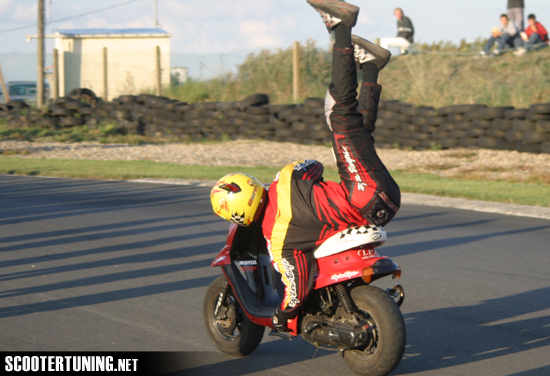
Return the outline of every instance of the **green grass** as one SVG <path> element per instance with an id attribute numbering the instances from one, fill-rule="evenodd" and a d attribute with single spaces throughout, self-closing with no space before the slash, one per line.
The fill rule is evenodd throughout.
<path id="1" fill-rule="evenodd" d="M 430 174 L 412 174 L 404 172 L 393 171 L 392 174 L 400 186 L 403 192 L 427 194 L 448 197 L 454 197 L 478 200 L 526 205 L 530 205 L 550 207 L 550 185 L 542 183 L 530 183 L 499 181 L 487 181 L 445 178 L 440 177 Z"/>
<path id="2" fill-rule="evenodd" d="M 126 179 L 149 178 L 189 179 L 216 180 L 226 174 L 238 171 L 252 175 L 263 181 L 268 182 L 273 179 L 278 170 L 273 168 L 251 167 L 224 167 L 190 166 L 143 161 L 105 161 L 83 160 L 37 159 L 10 157 L 0 157 L 0 173 L 5 174 L 28 175 L 35 176 L 39 175 L 44 176 L 102 179 Z"/>
<path id="3" fill-rule="evenodd" d="M 234 172 L 242 172 L 256 177 L 266 183 L 271 182 L 278 171 L 276 168 L 258 167 L 242 167 L 234 166 L 224 167 L 190 166 L 167 164 L 145 161 L 100 161 L 76 160 L 33 159 L 14 157 L 0 157 L 0 173 L 21 175 L 103 179 L 122 179 L 157 178 L 215 180 L 226 174 Z M 443 178 L 428 174 L 414 174 L 398 171 L 391 172 L 404 192 L 419 193 L 451 197 L 458 197 L 478 200 L 550 207 L 550 185 L 531 183 L 468 180 Z M 340 181 L 337 172 L 328 168 L 325 172 L 325 180 Z"/>
<path id="4" fill-rule="evenodd" d="M 94 141 L 104 143 L 124 143 L 134 145 L 144 144 L 146 142 L 145 137 L 134 134 L 123 135 L 118 133 L 116 123 L 111 123 L 104 124 L 95 129 L 90 128 L 87 126 L 82 126 L 67 128 L 63 128 L 55 130 L 51 129 L 43 129 L 36 127 L 16 128 L 12 128 L 0 122 L 0 140 L 4 140 L 58 142 L 73 142 Z"/>

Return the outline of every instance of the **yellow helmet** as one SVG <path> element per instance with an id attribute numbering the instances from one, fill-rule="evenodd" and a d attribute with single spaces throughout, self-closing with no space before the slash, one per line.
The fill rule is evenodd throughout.
<path id="1" fill-rule="evenodd" d="M 261 214 L 266 201 L 266 190 L 263 184 L 255 178 L 244 174 L 235 173 L 224 176 L 213 187 L 210 197 L 214 212 L 221 217 L 240 226 L 247 226 L 259 218 Z"/>

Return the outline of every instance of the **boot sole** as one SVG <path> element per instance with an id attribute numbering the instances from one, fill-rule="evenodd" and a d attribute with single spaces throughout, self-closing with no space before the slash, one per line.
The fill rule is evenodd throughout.
<path id="1" fill-rule="evenodd" d="M 351 25 L 346 25 L 349 27 L 355 27 L 357 20 L 357 16 L 359 12 L 360 8 L 352 4 L 351 4 L 336 0 L 307 0 L 307 3 L 316 9 L 324 12 L 329 14 L 334 17 L 340 18 L 345 25 L 346 18 L 349 18 L 350 15 L 353 15 L 354 21 Z"/>
<path id="2" fill-rule="evenodd" d="M 362 38 L 352 34 L 352 45 L 358 45 L 373 55 L 382 59 L 386 59 L 385 63 L 378 69 L 381 70 L 387 65 L 391 57 L 391 53 L 387 50 L 367 40 Z"/>

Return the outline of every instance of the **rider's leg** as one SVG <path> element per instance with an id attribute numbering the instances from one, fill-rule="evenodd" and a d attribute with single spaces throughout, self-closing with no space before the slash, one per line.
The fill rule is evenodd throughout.
<path id="1" fill-rule="evenodd" d="M 313 272 L 311 268 L 313 257 L 312 252 L 303 252 L 285 249 L 278 255 L 272 255 L 282 276 L 285 287 L 285 295 L 281 304 L 277 309 L 273 318 L 274 329 L 281 330 L 287 319 L 296 315 L 301 308 L 301 305 L 311 289 L 313 284 Z M 336 40 L 335 49 L 347 49 L 347 53 L 351 56 L 351 62 L 355 64 L 353 58 L 353 49 L 351 41 L 351 29 L 356 23 L 359 8 L 351 4 L 335 0 L 308 0 L 308 3 L 320 13 L 329 31 L 334 29 Z M 359 128 L 363 128 L 362 121 L 362 116 L 357 110 L 356 92 L 357 86 L 357 79 L 355 75 L 355 65 L 353 65 L 354 80 L 336 79 L 334 82 L 344 85 L 334 90 L 338 93 L 342 92 L 342 99 L 346 101 L 345 105 L 354 107 L 354 124 Z M 333 64 L 333 71 L 340 71 L 344 74 L 351 73 L 346 69 L 349 65 L 347 61 L 335 60 Z"/>
<path id="2" fill-rule="evenodd" d="M 391 220 L 399 208 L 400 198 L 399 188 L 379 158 L 374 147 L 374 141 L 368 130 L 374 130 L 381 88 L 376 82 L 379 66 L 383 68 L 384 64 L 374 64 L 382 59 L 375 59 L 381 53 L 374 48 L 370 51 L 376 57 L 370 62 L 363 63 L 364 78 L 362 85 L 360 98 L 361 106 L 364 116 L 358 111 L 356 65 L 354 55 L 354 49 L 350 44 L 346 46 L 338 43 L 338 40 L 345 41 L 345 37 L 338 34 L 350 33 L 349 29 L 339 26 L 335 29 L 336 43 L 333 52 L 333 78 L 328 90 L 325 105 L 328 123 L 332 130 L 333 146 L 342 183 L 347 193 L 349 202 L 359 210 L 369 223 L 383 226 Z"/>
<path id="3" fill-rule="evenodd" d="M 296 250 L 283 250 L 277 269 L 282 275 L 282 280 L 285 286 L 285 290 L 283 300 L 277 309 L 273 318 L 274 328 L 278 329 L 284 326 L 288 320 L 298 314 L 303 302 L 313 287 L 314 278 L 314 271 L 311 270 L 313 259 L 313 252 L 303 252 Z"/>

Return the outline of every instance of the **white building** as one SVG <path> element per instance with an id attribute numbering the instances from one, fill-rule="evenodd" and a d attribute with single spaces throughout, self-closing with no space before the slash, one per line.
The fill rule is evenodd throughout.
<path id="1" fill-rule="evenodd" d="M 111 100 L 121 95 L 138 94 L 147 91 L 154 92 L 157 86 L 158 68 L 160 66 L 160 81 L 163 86 L 170 84 L 170 35 L 163 29 L 62 29 L 54 30 L 55 44 L 59 57 L 59 93 L 61 97 L 76 88 L 87 88 L 92 90 L 100 97 L 106 100 Z"/>

